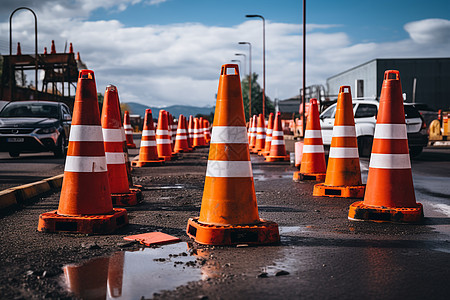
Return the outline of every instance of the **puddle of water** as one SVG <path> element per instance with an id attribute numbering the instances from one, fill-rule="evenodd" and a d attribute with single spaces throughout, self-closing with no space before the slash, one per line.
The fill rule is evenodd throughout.
<path id="1" fill-rule="evenodd" d="M 185 185 L 180 184 L 176 184 L 172 186 L 164 186 L 148 187 L 144 187 L 144 190 L 159 190 L 176 189 L 181 189 L 185 187 Z"/>
<path id="2" fill-rule="evenodd" d="M 131 299 L 152 298 L 154 293 L 164 290 L 171 290 L 192 281 L 197 281 L 209 277 L 202 275 L 202 271 L 198 266 L 198 257 L 189 255 L 187 243 L 177 243 L 154 248 L 145 248 L 135 251 L 127 251 L 117 252 L 109 257 L 96 258 L 79 265 L 64 265 L 64 275 L 61 284 L 79 297 L 85 299 Z"/>
<path id="3" fill-rule="evenodd" d="M 297 233 L 308 232 L 307 227 L 305 226 L 280 226 L 279 229 L 280 236 L 281 235 L 293 233 Z"/>

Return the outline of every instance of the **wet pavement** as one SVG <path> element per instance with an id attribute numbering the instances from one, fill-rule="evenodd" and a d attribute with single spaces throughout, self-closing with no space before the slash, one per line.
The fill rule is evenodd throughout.
<path id="1" fill-rule="evenodd" d="M 370 299 L 447 299 L 450 294 L 450 201 L 449 197 L 450 149 L 427 151 L 412 164 L 417 202 L 424 204 L 425 218 L 424 224 L 400 224 L 353 222 L 347 219 L 348 207 L 355 199 L 312 197 L 313 183 L 296 183 L 292 181 L 293 167 L 286 163 L 265 164 L 261 157 L 251 156 L 260 217 L 278 223 L 280 227 L 281 243 L 277 245 L 254 247 L 243 245 L 236 247 L 203 247 L 190 242 L 185 233 L 187 218 L 199 216 L 207 155 L 206 148 L 160 167 L 134 169 L 134 183 L 144 185 L 144 203 L 128 209 L 131 224 L 112 235 L 94 236 L 37 233 L 36 229 L 38 214 L 55 208 L 59 200 L 59 194 L 42 199 L 31 206 L 7 215 L 0 219 L 0 241 L 3 245 L 0 251 L 4 273 L 0 277 L 0 294 L 8 298 L 44 298 L 79 297 L 85 299 L 226 299 L 352 299 L 364 297 Z M 123 242 L 123 236 L 159 231 L 181 238 L 183 242 L 152 248 Z M 361 159 L 363 178 L 367 177 L 368 159 Z"/>

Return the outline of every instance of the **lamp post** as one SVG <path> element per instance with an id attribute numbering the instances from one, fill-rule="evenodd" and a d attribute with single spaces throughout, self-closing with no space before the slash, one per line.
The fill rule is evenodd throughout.
<path id="1" fill-rule="evenodd" d="M 246 55 L 242 53 L 235 53 L 236 56 L 243 56 L 244 58 L 244 62 L 243 67 L 244 65 L 243 70 L 244 70 L 243 72 L 244 78 L 246 73 L 246 72 L 245 68 L 246 70 Z"/>
<path id="2" fill-rule="evenodd" d="M 261 18 L 263 22 L 263 92 L 262 90 L 263 94 L 262 96 L 263 98 L 262 109 L 262 113 L 265 118 L 265 20 L 263 16 L 259 15 L 246 15 L 246 17 L 251 18 L 256 18 L 254 17 Z"/>
<path id="3" fill-rule="evenodd" d="M 302 72 L 303 76 L 302 91 L 303 91 L 301 96 L 302 98 L 302 133 L 303 138 L 305 137 L 306 125 L 306 120 L 305 115 L 306 105 L 305 101 L 306 101 L 305 95 L 306 89 L 306 0 L 303 0 L 303 29 L 302 27 L 303 33 L 303 59 Z"/>
<path id="4" fill-rule="evenodd" d="M 252 82 L 252 70 L 251 65 L 252 67 L 251 61 L 252 63 L 252 57 L 251 52 L 252 54 L 251 47 L 251 43 L 249 42 L 239 42 L 238 44 L 244 45 L 242 44 L 248 44 L 249 46 L 249 82 L 248 80 L 249 90 L 248 94 L 249 102 L 249 118 L 250 120 L 252 116 L 251 113 L 251 106 Z"/>

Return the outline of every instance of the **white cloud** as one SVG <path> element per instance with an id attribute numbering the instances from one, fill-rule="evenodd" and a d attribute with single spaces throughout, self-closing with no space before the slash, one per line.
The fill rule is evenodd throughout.
<path id="1" fill-rule="evenodd" d="M 121 101 L 128 102 L 133 101 L 155 106 L 189 103 L 193 105 L 214 105 L 221 65 L 235 58 L 235 52 L 248 53 L 248 45 L 238 45 L 239 40 L 252 42 L 252 71 L 261 74 L 258 82 L 262 83 L 262 33 L 261 22 L 250 20 L 233 27 L 208 26 L 198 23 L 172 24 L 161 26 L 127 27 L 118 21 L 85 21 L 90 12 L 100 7 L 116 10 L 140 2 L 140 0 L 104 0 L 98 1 L 78 0 L 82 8 L 68 5 L 69 1 L 50 1 L 38 11 L 39 25 L 39 49 L 41 53 L 44 46 L 49 47 L 52 39 L 56 42 L 57 51 L 62 51 L 66 40 L 73 43 L 75 50 L 80 52 L 83 60 L 96 74 L 98 92 L 103 92 L 108 83 L 115 84 L 119 90 Z M 307 49 L 307 84 L 323 84 L 328 77 L 375 58 L 388 57 L 447 57 L 449 47 L 449 20 L 429 19 L 405 24 L 405 30 L 411 35 L 408 39 L 386 43 L 364 43 L 352 44 L 346 32 L 336 32 L 337 24 L 308 24 Z M 266 21 L 266 90 L 270 98 L 283 99 L 297 95 L 302 82 L 301 75 L 302 48 L 301 25 L 297 24 L 274 23 Z M 24 49 L 33 49 L 34 32 L 32 19 L 24 15 L 18 15 L 14 25 L 14 41 L 21 41 Z M 8 37 L 8 25 L 6 21 L 0 24 L 0 36 Z M 329 33 L 328 28 L 335 28 Z"/>

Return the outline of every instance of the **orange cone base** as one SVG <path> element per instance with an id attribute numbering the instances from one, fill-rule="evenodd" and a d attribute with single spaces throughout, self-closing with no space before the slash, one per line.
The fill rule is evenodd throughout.
<path id="1" fill-rule="evenodd" d="M 266 157 L 267 156 L 270 154 L 270 151 L 261 151 L 257 153 L 259 154 L 258 155 Z"/>
<path id="2" fill-rule="evenodd" d="M 136 205 L 142 201 L 142 192 L 140 189 L 134 188 L 130 188 L 130 193 L 118 194 L 111 194 L 111 195 L 113 206 L 123 207 L 128 206 L 132 206 Z"/>
<path id="3" fill-rule="evenodd" d="M 300 181 L 317 181 L 321 182 L 325 181 L 326 173 L 314 173 L 308 174 L 300 173 L 300 171 L 296 171 L 298 172 L 294 172 L 293 177 L 293 181 L 297 182 Z"/>
<path id="4" fill-rule="evenodd" d="M 163 165 L 164 163 L 164 159 L 161 158 L 157 160 L 147 161 L 132 161 L 131 164 L 134 167 L 141 167 L 156 166 Z"/>
<path id="5" fill-rule="evenodd" d="M 251 154 L 258 154 L 259 151 L 262 151 L 260 150 L 255 149 L 257 148 L 251 148 L 250 151 Z"/>
<path id="6" fill-rule="evenodd" d="M 194 239 L 196 243 L 207 245 L 226 245 L 249 244 L 255 245 L 280 243 L 280 239 L 278 227 L 277 223 L 260 219 L 261 223 L 250 225 L 224 225 L 226 226 L 209 225 L 198 222 L 198 218 L 189 218 L 187 228 L 187 233 L 190 238 Z"/>
<path id="7" fill-rule="evenodd" d="M 266 156 L 265 159 L 267 162 L 287 161 L 291 160 L 290 159 L 290 156 L 288 155 L 285 156 Z"/>
<path id="8" fill-rule="evenodd" d="M 128 224 L 127 210 L 119 208 L 114 208 L 112 214 L 104 215 L 91 215 L 69 216 L 65 216 L 57 214 L 57 210 L 41 214 L 39 218 L 38 231 L 45 232 L 63 232 L 89 234 L 106 234 L 114 232 L 115 230 Z"/>
<path id="9" fill-rule="evenodd" d="M 136 144 L 132 143 L 134 144 L 127 144 L 127 148 L 132 149 L 136 149 Z"/>
<path id="10" fill-rule="evenodd" d="M 313 196 L 328 197 L 332 197 L 353 198 L 363 198 L 365 190 L 365 185 L 355 186 L 330 186 L 323 183 L 318 184 L 314 185 Z"/>
<path id="11" fill-rule="evenodd" d="M 418 223 L 422 221 L 424 216 L 423 213 L 423 207 L 421 203 L 417 203 L 417 207 L 411 208 L 393 208 L 387 207 L 369 206 L 364 204 L 363 201 L 359 201 L 350 205 L 348 217 L 349 220 L 358 221 L 390 222 L 395 223 Z"/>

